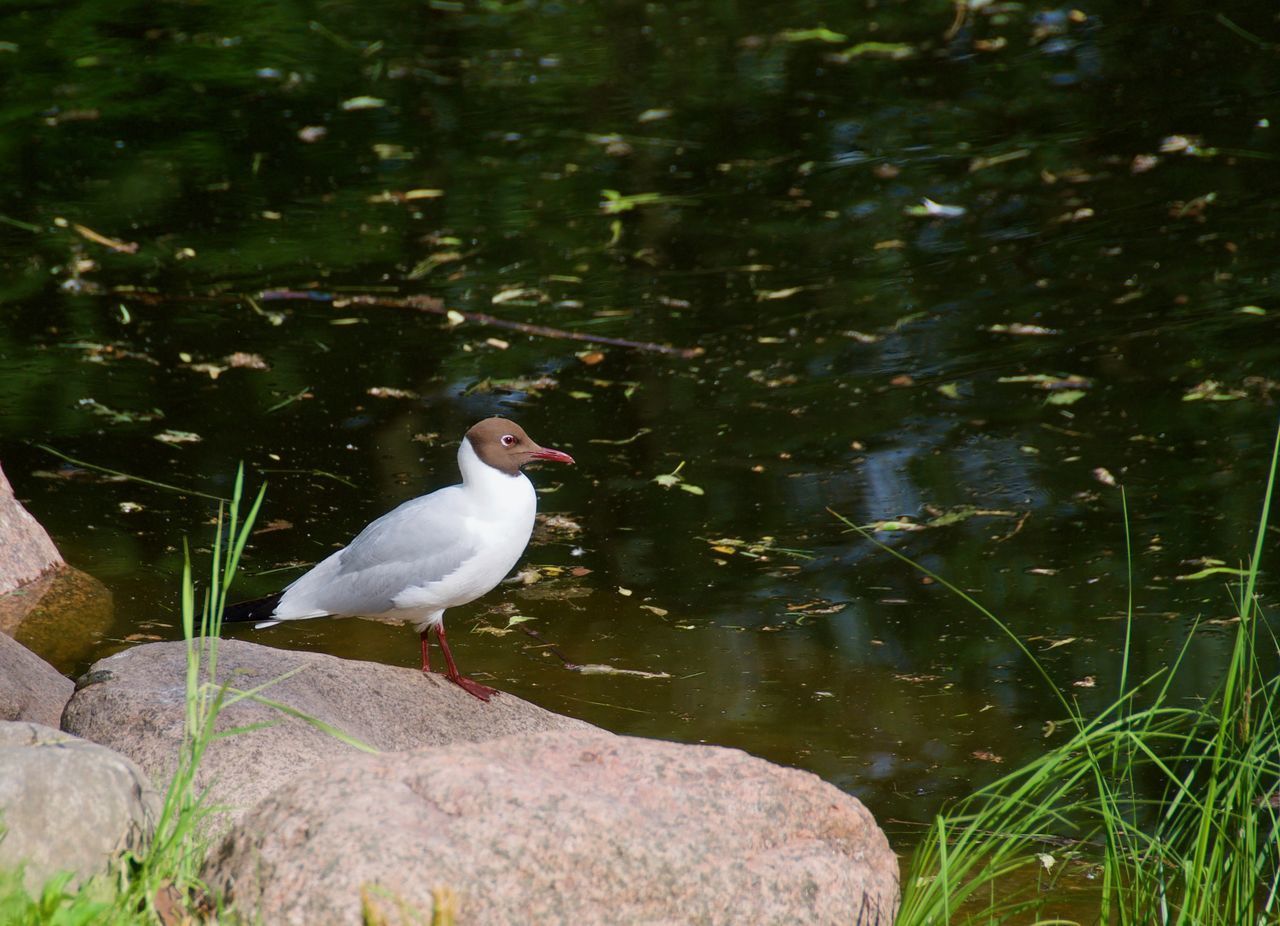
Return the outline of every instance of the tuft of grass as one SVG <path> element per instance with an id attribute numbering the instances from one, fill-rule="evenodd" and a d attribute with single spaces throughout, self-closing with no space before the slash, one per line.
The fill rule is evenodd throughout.
<path id="1" fill-rule="evenodd" d="M 1171 666 L 1132 685 L 1127 669 L 1133 628 L 1132 555 L 1129 550 L 1130 594 L 1120 687 L 1115 700 L 1096 717 L 1087 717 L 1011 629 L 963 591 L 884 544 L 878 546 L 936 580 L 968 602 L 1013 640 L 1054 693 L 1067 715 L 1065 742 L 937 814 L 904 879 L 898 925 L 1025 922 L 1046 915 L 1063 870 L 1088 868 L 1095 880 L 1096 922 L 1188 926 L 1239 926 L 1280 923 L 1280 681 L 1269 674 L 1262 657 L 1277 652 L 1277 639 L 1266 624 L 1255 592 L 1280 457 L 1278 430 L 1252 554 L 1235 596 L 1238 619 L 1231 654 L 1218 688 L 1199 704 L 1188 706 L 1173 699 L 1170 686 L 1186 659 L 1187 644 Z M 858 526 L 836 514 L 851 529 L 877 542 Z M 1067 923 L 1073 920 L 1035 919 L 1039 923 Z"/>
<path id="2" fill-rule="evenodd" d="M 229 503 L 220 500 L 208 589 L 198 610 L 189 548 L 184 550 L 182 585 L 182 621 L 187 650 L 184 737 L 178 764 L 167 789 L 152 840 L 144 850 L 123 856 L 107 875 L 95 877 L 76 889 L 71 888 L 72 874 L 64 873 L 51 878 L 34 898 L 24 889 L 21 872 L 0 872 L 0 922 L 8 926 L 120 926 L 164 924 L 208 917 L 213 913 L 212 904 L 197 874 L 208 846 L 199 824 L 217 808 L 208 805 L 206 793 L 196 787 L 196 773 L 207 747 L 214 739 L 237 731 L 214 732 L 218 715 L 226 705 L 255 692 L 240 692 L 215 683 L 218 639 L 228 592 L 264 496 L 265 486 L 259 490 L 243 520 L 240 516 L 244 501 L 244 466 L 237 471 L 233 496 Z"/>

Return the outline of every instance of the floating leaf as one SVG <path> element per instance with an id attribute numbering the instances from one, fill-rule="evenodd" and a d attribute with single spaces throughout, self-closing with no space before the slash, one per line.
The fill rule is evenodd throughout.
<path id="1" fill-rule="evenodd" d="M 778 34 L 778 38 L 783 41 L 793 43 L 799 43 L 815 41 L 835 44 L 844 42 L 848 40 L 846 35 L 821 27 L 805 29 L 791 29 L 785 30 Z"/>
<path id="2" fill-rule="evenodd" d="M 167 443 L 174 444 L 201 442 L 202 437 L 194 432 L 182 431 L 171 429 L 167 429 L 158 434 L 154 435 L 155 439 Z"/>
<path id="3" fill-rule="evenodd" d="M 191 363 L 186 366 L 193 371 L 196 372 L 206 373 L 212 380 L 216 380 L 228 367 L 212 363 L 205 362 L 201 363 Z"/>
<path id="4" fill-rule="evenodd" d="M 1079 638 L 1075 636 L 1072 636 L 1056 640 L 1050 641 L 1048 646 L 1044 647 L 1044 651 L 1052 650 L 1076 642 Z"/>
<path id="5" fill-rule="evenodd" d="M 1188 390 L 1182 397 L 1182 401 L 1232 401 L 1244 398 L 1246 393 L 1238 390 L 1224 390 L 1219 382 L 1212 380 L 1205 380 Z"/>
<path id="6" fill-rule="evenodd" d="M 1057 391 L 1050 394 L 1045 400 L 1045 404 L 1056 405 L 1071 405 L 1085 397 L 1086 392 L 1082 390 L 1070 390 Z"/>
<path id="7" fill-rule="evenodd" d="M 699 538 L 710 544 L 712 550 L 727 555 L 739 554 L 748 558 L 768 561 L 771 554 L 781 554 L 804 560 L 813 559 L 813 552 L 803 549 L 782 547 L 777 544 L 776 538 L 766 535 L 754 541 L 724 537 L 712 539 L 708 538 Z"/>
<path id="8" fill-rule="evenodd" d="M 803 291 L 807 288 L 803 286 L 797 286 L 776 290 L 760 290 L 756 292 L 757 301 L 767 301 L 785 299 Z"/>
<path id="9" fill-rule="evenodd" d="M 356 96 L 343 101 L 340 107 L 345 111 L 355 111 L 380 108 L 386 106 L 386 101 L 380 98 L 369 96 Z"/>
<path id="10" fill-rule="evenodd" d="M 997 382 L 1002 383 L 1023 383 L 1033 385 L 1037 388 L 1049 390 L 1087 389 L 1092 387 L 1092 382 L 1088 377 L 1072 374 L 1054 375 L 1050 374 L 1039 373 L 998 377 Z"/>
<path id="11" fill-rule="evenodd" d="M 1015 322 L 1004 324 L 995 324 L 988 326 L 987 330 L 994 333 L 1004 333 L 1022 336 L 1042 336 L 1055 335 L 1061 333 L 1059 330 L 1031 324 Z"/>
<path id="12" fill-rule="evenodd" d="M 921 531 L 927 529 L 925 525 L 905 520 L 881 520 L 864 526 L 865 530 L 876 532 L 908 532 Z"/>
<path id="13" fill-rule="evenodd" d="M 643 206 L 658 205 L 696 205 L 697 201 L 691 198 L 664 194 L 655 192 L 624 195 L 618 191 L 605 189 L 600 192 L 604 199 L 600 204 L 601 211 L 608 215 L 620 214 Z M 614 241 L 609 244 L 614 244 L 622 232 L 619 226 L 615 231 Z"/>
<path id="14" fill-rule="evenodd" d="M 651 480 L 667 490 L 677 485 L 683 490 L 692 494 L 699 495 L 705 494 L 700 487 L 686 484 L 680 473 L 686 463 L 682 460 L 672 472 L 655 477 Z"/>
<path id="15" fill-rule="evenodd" d="M 966 214 L 967 210 L 964 206 L 940 204 L 928 198 L 924 198 L 919 206 L 908 206 L 904 211 L 908 216 L 951 219 L 960 217 Z"/>
<path id="16" fill-rule="evenodd" d="M 864 57 L 894 60 L 904 60 L 914 57 L 917 49 L 904 43 L 887 43 L 870 41 L 857 44 L 831 57 L 836 60 L 846 62 Z"/>
<path id="17" fill-rule="evenodd" d="M 580 664 L 574 666 L 574 671 L 589 675 L 620 675 L 651 679 L 660 679 L 671 678 L 671 674 L 664 672 L 649 672 L 638 670 L 616 668 L 605 664 Z"/>
<path id="18" fill-rule="evenodd" d="M 90 411 L 94 414 L 110 419 L 110 424 L 124 424 L 162 419 L 164 415 L 158 408 L 147 412 L 133 412 L 113 409 L 91 398 L 82 398 L 76 403 L 80 408 Z"/>
<path id="19" fill-rule="evenodd" d="M 1241 577 L 1248 575 L 1248 569 L 1243 569 L 1217 565 L 1202 569 L 1194 573 L 1175 576 L 1175 581 L 1197 581 L 1217 575 L 1227 575 Z"/>
<path id="20" fill-rule="evenodd" d="M 534 302 L 546 301 L 546 294 L 534 288 L 520 287 L 508 287 L 491 297 L 491 303 L 496 305 L 519 300 L 527 300 L 531 297 Z"/>
<path id="21" fill-rule="evenodd" d="M 259 354 L 239 351 L 226 356 L 225 361 L 229 367 L 236 368 L 259 370 L 270 370 L 269 366 Z"/>
<path id="22" fill-rule="evenodd" d="M 412 390 L 404 389 L 393 387 L 380 387 L 376 386 L 367 388 L 366 393 L 371 396 L 377 398 L 389 398 L 412 399 L 419 398 L 419 394 Z"/>

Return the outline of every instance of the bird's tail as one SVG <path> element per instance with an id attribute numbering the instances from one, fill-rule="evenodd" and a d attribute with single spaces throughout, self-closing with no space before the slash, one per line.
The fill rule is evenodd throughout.
<path id="1" fill-rule="evenodd" d="M 223 623 L 254 622 L 252 621 L 275 623 L 272 616 L 284 592 L 280 592 L 260 598 L 229 605 L 224 610 Z"/>

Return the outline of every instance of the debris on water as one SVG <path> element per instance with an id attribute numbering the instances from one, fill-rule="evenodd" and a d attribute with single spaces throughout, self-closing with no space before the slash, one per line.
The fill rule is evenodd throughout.
<path id="1" fill-rule="evenodd" d="M 563 514 L 551 514 L 537 513 L 535 520 L 535 529 L 545 536 L 540 536 L 538 540 L 545 542 L 554 538 L 562 541 L 580 534 L 583 529 L 580 523 Z"/>
<path id="2" fill-rule="evenodd" d="M 1005 376 L 997 378 L 997 382 L 1007 384 L 1014 383 L 1029 384 L 1039 389 L 1052 391 L 1057 390 L 1086 390 L 1092 387 L 1092 380 L 1084 376 L 1073 374 L 1054 375 L 1054 374 L 1039 373 Z"/>
<path id="3" fill-rule="evenodd" d="M 259 354 L 241 351 L 236 351 L 224 358 L 228 367 L 232 368 L 265 371 L 271 369 L 266 361 Z"/>
<path id="4" fill-rule="evenodd" d="M 903 43 L 891 43 L 868 41 L 856 44 L 845 50 L 828 56 L 827 60 L 838 63 L 845 63 L 862 58 L 870 58 L 899 61 L 913 58 L 918 53 L 913 46 Z"/>
<path id="5" fill-rule="evenodd" d="M 707 538 L 699 538 L 710 545 L 712 551 L 725 555 L 739 555 L 765 562 L 769 561 L 772 555 L 777 554 L 803 560 L 810 560 L 814 558 L 813 552 L 809 550 L 779 546 L 775 537 L 767 535 L 753 541 L 738 538 L 722 537 L 713 539 Z"/>
<path id="6" fill-rule="evenodd" d="M 776 35 L 780 41 L 791 43 L 820 42 L 831 44 L 838 44 L 848 41 L 847 35 L 822 27 L 802 29 L 786 29 Z"/>
<path id="7" fill-rule="evenodd" d="M 937 510 L 929 519 L 922 521 L 916 520 L 909 516 L 872 522 L 861 526 L 861 530 L 869 532 L 914 532 L 949 526 L 977 517 L 1019 517 L 1020 513 L 1014 510 L 998 509 L 986 509 L 973 506 L 960 506 L 949 510 Z"/>
<path id="8" fill-rule="evenodd" d="M 927 217 L 949 219 L 963 217 L 967 212 L 966 206 L 950 205 L 938 203 L 926 197 L 922 201 L 920 205 L 906 207 L 903 212 L 907 215 L 917 217 Z"/>
<path id="9" fill-rule="evenodd" d="M 199 442 L 204 439 L 197 433 L 172 429 L 167 429 L 153 436 L 156 440 L 173 445 Z"/>
<path id="10" fill-rule="evenodd" d="M 1240 577 L 1249 575 L 1247 569 L 1226 566 L 1224 560 L 1208 557 L 1201 557 L 1196 559 L 1186 561 L 1188 565 L 1200 565 L 1204 567 L 1195 572 L 1175 576 L 1175 581 L 1198 581 L 1218 575 L 1224 575 Z"/>
<path id="11" fill-rule="evenodd" d="M 1008 323 L 993 324 L 988 326 L 987 330 L 994 333 L 1002 333 L 1023 336 L 1045 336 L 1061 334 L 1060 330 L 1027 323 L 1012 322 Z"/>
<path id="12" fill-rule="evenodd" d="M 380 98 L 365 95 L 361 95 L 342 101 L 341 108 L 345 111 L 356 111 L 380 108 L 386 106 L 386 101 Z"/>
<path id="13" fill-rule="evenodd" d="M 1182 401 L 1233 401 L 1245 398 L 1246 394 L 1242 390 L 1232 389 L 1224 389 L 1219 381 L 1211 380 L 1206 380 L 1187 390 L 1182 397 Z"/>
<path id="14" fill-rule="evenodd" d="M 700 496 L 704 494 L 704 490 L 699 486 L 686 482 L 680 473 L 685 465 L 685 461 L 681 461 L 671 473 L 663 474 L 654 477 L 651 481 L 666 489 L 677 487 L 686 492 Z"/>
<path id="15" fill-rule="evenodd" d="M 420 398 L 420 394 L 412 390 L 394 387 L 375 386 L 367 388 L 366 393 L 371 396 L 377 398 L 402 399 L 416 399 Z"/>
<path id="16" fill-rule="evenodd" d="M 614 440 L 595 438 L 588 439 L 588 443 L 605 445 L 620 446 L 632 443 L 641 437 L 651 432 L 652 428 L 642 427 L 628 438 Z"/>
<path id="17" fill-rule="evenodd" d="M 667 672 L 650 672 L 639 670 L 618 668 L 603 664 L 575 664 L 572 669 L 580 674 L 593 675 L 618 675 L 652 679 L 665 679 L 673 677 Z"/>
<path id="18" fill-rule="evenodd" d="M 92 398 L 80 398 L 76 404 L 81 408 L 87 410 L 98 416 L 108 418 L 111 424 L 126 424 L 156 420 L 164 418 L 163 412 L 155 408 L 148 411 L 140 412 L 127 411 L 114 409 L 103 404 Z"/>

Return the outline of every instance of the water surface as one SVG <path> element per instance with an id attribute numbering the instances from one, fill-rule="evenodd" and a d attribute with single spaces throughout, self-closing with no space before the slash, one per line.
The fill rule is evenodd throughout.
<path id="1" fill-rule="evenodd" d="M 76 669 L 140 639 L 176 637 L 183 537 L 207 551 L 215 505 L 202 496 L 112 479 L 47 452 L 211 495 L 227 495 L 238 461 L 269 491 L 240 592 L 269 593 L 400 501 L 453 481 L 457 439 L 480 416 L 506 414 L 579 465 L 535 471 L 543 509 L 572 523 L 538 535 L 525 560 L 542 580 L 507 586 L 448 616 L 463 669 L 502 689 L 622 733 L 728 745 L 811 770 L 864 800 L 903 849 L 940 806 L 1043 747 L 1043 727 L 1062 711 L 1011 640 L 957 597 L 841 523 L 936 525 L 875 535 L 975 596 L 1025 639 L 1088 711 L 1116 696 L 1130 582 L 1120 488 L 1126 489 L 1132 548 L 1134 675 L 1168 666 L 1199 624 L 1174 690 L 1185 699 L 1207 694 L 1221 671 L 1233 607 L 1222 577 L 1187 581 L 1214 559 L 1235 567 L 1250 550 L 1276 417 L 1278 168 L 1274 9 L 1265 3 L 1097 4 L 1080 12 L 992 4 L 953 29 L 950 6 L 822 3 L 485 3 L 154 6 L 84 1 L 57 10 L 11 8 L 6 25 L 0 334 L 0 461 L 69 561 L 104 581 L 116 597 L 114 626 L 87 637 Z M 230 632 L 266 643 L 409 666 L 419 658 L 411 630 L 346 619 Z M 402 308 L 248 297 L 272 289 L 435 297 L 446 308 L 594 335 L 701 350 L 696 357 L 538 336 Z M 550 647 L 573 661 L 670 676 L 573 674 Z"/>

